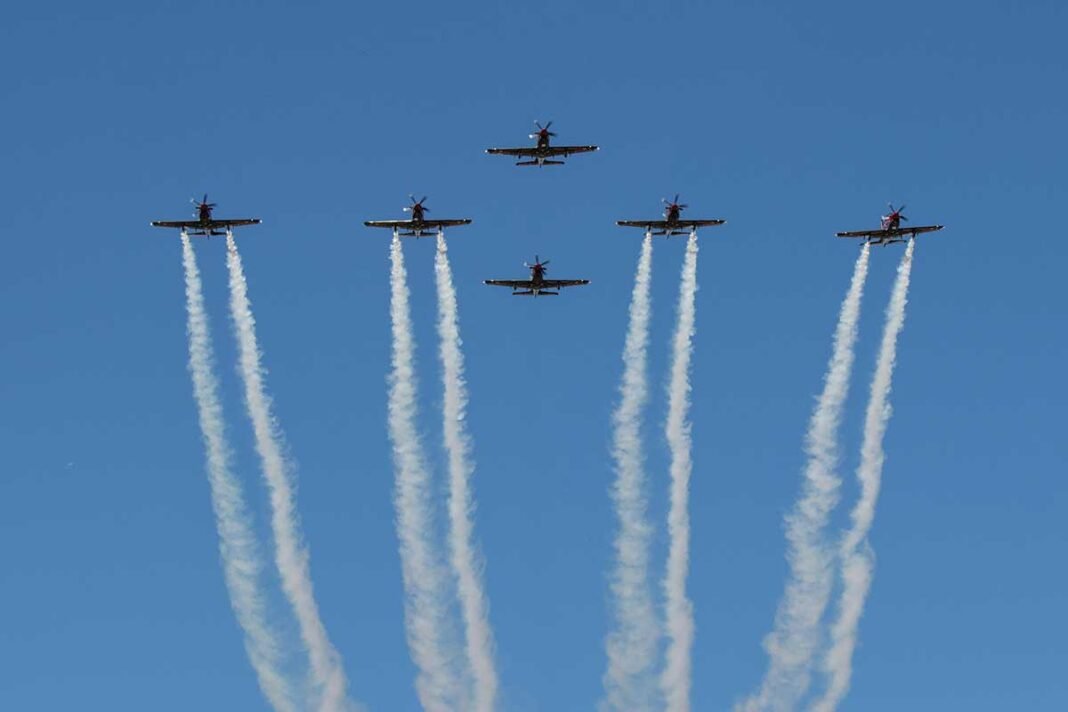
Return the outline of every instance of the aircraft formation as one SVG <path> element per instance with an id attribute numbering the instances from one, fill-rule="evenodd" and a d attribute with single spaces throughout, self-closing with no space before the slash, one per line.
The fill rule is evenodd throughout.
<path id="1" fill-rule="evenodd" d="M 411 196 L 403 219 L 364 221 L 366 227 L 390 230 L 390 309 L 392 341 L 387 413 L 396 480 L 395 517 L 405 592 L 405 625 L 419 681 L 439 674 L 449 685 L 415 685 L 424 709 L 494 710 L 499 687 L 493 657 L 493 637 L 474 536 L 471 437 L 466 428 L 466 390 L 456 294 L 443 231 L 473 223 L 470 218 L 431 218 L 426 197 Z M 689 392 L 696 313 L 698 229 L 724 225 L 724 218 L 684 219 L 687 206 L 676 193 L 657 218 L 617 220 L 616 225 L 644 230 L 630 304 L 618 403 L 613 413 L 614 500 L 617 522 L 612 631 L 606 640 L 605 709 L 626 710 L 650 708 L 641 701 L 662 693 L 668 710 L 689 709 L 694 623 L 692 602 L 687 593 L 689 532 L 689 484 L 693 466 Z M 152 221 L 153 226 L 180 230 L 186 287 L 190 366 L 207 460 L 228 588 L 262 691 L 277 710 L 294 709 L 287 696 L 299 687 L 271 657 L 272 626 L 255 604 L 261 591 L 251 525 L 244 517 L 239 484 L 230 469 L 201 280 L 190 236 L 226 236 L 231 318 L 240 356 L 238 362 L 264 479 L 271 493 L 271 525 L 278 575 L 307 648 L 311 684 L 307 709 L 348 709 L 346 682 L 338 652 L 327 637 L 313 598 L 307 562 L 280 431 L 265 385 L 254 317 L 233 229 L 261 223 L 259 218 L 217 218 L 206 194 L 194 202 L 194 220 Z M 835 233 L 862 242 L 835 333 L 835 345 L 808 437 L 831 445 L 809 453 L 805 488 L 788 523 L 791 569 L 780 610 L 802 610 L 804 615 L 776 616 L 766 678 L 739 710 L 793 709 L 792 695 L 803 696 L 828 598 L 811 592 L 830 589 L 834 563 L 820 543 L 835 504 L 824 483 L 837 477 L 828 461 L 836 448 L 835 430 L 847 391 L 870 245 L 907 243 L 893 288 L 872 385 L 858 476 L 862 490 L 877 493 L 897 337 L 903 324 L 915 236 L 943 229 L 942 225 L 905 226 L 904 208 L 891 205 L 876 228 Z M 651 619 L 649 548 L 641 431 L 647 376 L 653 236 L 688 235 L 680 280 L 664 432 L 669 452 L 668 550 L 662 582 L 664 622 Z M 443 396 L 441 406 L 449 492 L 447 533 L 427 527 L 437 506 L 415 415 L 418 398 L 407 275 L 400 237 L 436 237 L 435 273 Z M 833 709 L 848 687 L 853 642 L 866 592 L 844 582 L 827 659 L 846 661 L 827 668 L 829 681 L 821 709 Z M 595 145 L 552 145 L 551 123 L 535 123 L 534 146 L 486 149 L 488 154 L 513 156 L 518 166 L 562 165 L 570 155 L 598 151 Z M 483 284 L 510 289 L 513 296 L 557 296 L 563 288 L 588 285 L 589 279 L 549 279 L 548 261 L 535 254 L 527 279 L 486 279 Z M 873 518 L 874 495 L 860 497 L 845 540 L 856 544 L 839 555 L 843 568 L 870 565 L 864 543 Z M 436 636 L 457 613 L 463 618 L 465 665 L 451 666 L 457 655 Z M 663 657 L 659 693 L 646 689 Z M 645 630 L 662 630 L 664 650 Z M 459 609 L 448 614 L 452 595 Z"/>
<path id="2" fill-rule="evenodd" d="M 487 154 L 512 156 L 521 159 L 514 165 L 527 166 L 563 165 L 565 161 L 557 159 L 600 150 L 597 145 L 552 145 L 551 141 L 557 134 L 549 129 L 553 122 L 549 121 L 543 126 L 535 120 L 536 131 L 528 135 L 536 141 L 535 146 L 494 148 L 485 149 Z M 409 196 L 411 203 L 402 209 L 412 217 L 400 220 L 366 220 L 364 226 L 390 229 L 400 237 L 423 237 L 436 236 L 446 228 L 471 224 L 471 218 L 431 219 L 427 218 L 426 195 L 417 201 L 414 196 Z M 651 220 L 617 220 L 617 226 L 643 228 L 647 234 L 667 236 L 695 234 L 698 228 L 725 225 L 724 219 L 683 219 L 680 213 L 689 206 L 680 202 L 677 193 L 672 200 L 662 199 L 664 209 L 662 218 Z M 902 227 L 901 223 L 909 220 L 903 215 L 904 205 L 898 208 L 888 203 L 889 213 L 881 217 L 879 229 L 837 232 L 835 236 L 845 238 L 860 238 L 865 244 L 886 245 L 901 243 L 918 235 L 943 229 L 942 225 Z M 212 217 L 216 203 L 209 203 L 206 193 L 201 201 L 193 200 L 196 211 L 196 220 L 176 221 L 152 221 L 151 226 L 179 229 L 189 235 L 210 237 L 226 235 L 236 227 L 260 224 L 259 218 L 219 219 Z M 536 256 L 534 264 L 523 263 L 531 271 L 530 280 L 483 280 L 486 285 L 511 287 L 515 296 L 559 295 L 559 288 L 589 284 L 589 280 L 549 280 L 545 278 L 547 261 L 541 262 Z"/>

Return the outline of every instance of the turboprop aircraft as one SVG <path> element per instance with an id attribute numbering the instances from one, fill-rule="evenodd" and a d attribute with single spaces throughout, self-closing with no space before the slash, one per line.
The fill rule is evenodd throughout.
<path id="1" fill-rule="evenodd" d="M 688 205 L 679 203 L 679 195 L 675 194 L 674 200 L 661 199 L 665 206 L 663 220 L 618 220 L 616 225 L 623 226 L 644 228 L 649 234 L 666 236 L 688 234 L 700 227 L 723 225 L 726 221 L 721 219 L 687 220 L 681 219 L 680 214 Z"/>
<path id="2" fill-rule="evenodd" d="M 881 227 L 877 230 L 848 231 L 835 233 L 837 237 L 854 238 L 863 238 L 866 243 L 876 245 L 886 245 L 904 242 L 906 237 L 913 238 L 919 234 L 941 230 L 945 226 L 937 225 L 906 227 L 901 227 L 901 221 L 908 221 L 907 217 L 903 215 L 904 204 L 895 210 L 892 204 L 888 204 L 890 214 L 881 217 Z"/>
<path id="3" fill-rule="evenodd" d="M 570 146 L 551 146 L 551 137 L 557 135 L 549 130 L 553 122 L 549 121 L 543 128 L 538 121 L 534 121 L 537 131 L 530 134 L 529 138 L 536 139 L 536 145 L 532 147 L 500 148 L 492 148 L 486 149 L 486 153 L 496 155 L 507 155 L 521 158 L 528 157 L 532 160 L 520 160 L 515 165 L 563 165 L 564 161 L 551 159 L 558 156 L 567 157 L 573 154 L 597 151 L 599 146 L 592 145 Z"/>
<path id="4" fill-rule="evenodd" d="M 446 227 L 466 225 L 471 223 L 472 219 L 442 219 L 436 220 L 428 219 L 424 216 L 430 209 L 424 206 L 427 195 L 417 202 L 413 196 L 409 196 L 411 204 L 402 209 L 406 212 L 410 212 L 412 216 L 409 220 L 364 221 L 365 226 L 392 229 L 400 235 L 407 237 L 418 237 L 434 235 Z"/>
<path id="5" fill-rule="evenodd" d="M 554 296 L 559 294 L 559 289 L 566 287 L 588 285 L 590 280 L 559 280 L 545 279 L 549 259 L 542 263 L 537 255 L 533 264 L 523 263 L 532 272 L 529 280 L 484 280 L 485 285 L 508 287 L 513 290 L 513 296 L 530 296 L 537 297 L 543 295 Z"/>
<path id="6" fill-rule="evenodd" d="M 194 198 L 192 202 L 196 208 L 197 219 L 186 221 L 151 221 L 152 226 L 168 228 L 177 228 L 190 235 L 199 236 L 219 236 L 227 234 L 235 227 L 260 224 L 261 220 L 257 218 L 245 219 L 215 219 L 212 213 L 217 204 L 208 202 L 206 193 L 202 200 L 198 201 Z"/>

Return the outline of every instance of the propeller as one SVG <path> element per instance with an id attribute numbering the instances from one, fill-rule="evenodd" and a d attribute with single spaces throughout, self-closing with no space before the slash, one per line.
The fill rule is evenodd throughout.
<path id="1" fill-rule="evenodd" d="M 208 202 L 208 195 L 205 193 L 202 200 L 197 200 L 195 197 L 191 199 L 191 203 L 198 207 L 214 208 L 217 204 Z"/>
<path id="2" fill-rule="evenodd" d="M 429 208 L 424 207 L 423 204 L 428 196 L 424 195 L 420 200 L 416 201 L 414 195 L 409 195 L 412 204 L 403 208 L 404 211 L 409 212 L 413 211 L 413 209 L 417 207 L 421 208 L 423 212 L 429 212 Z"/>
<path id="3" fill-rule="evenodd" d="M 543 134 L 547 136 L 556 136 L 556 133 L 549 130 L 553 122 L 554 121 L 549 120 L 543 128 L 539 121 L 535 120 L 534 123 L 539 132 L 529 135 L 530 138 L 537 138 Z"/>
<path id="4" fill-rule="evenodd" d="M 546 265 L 550 264 L 550 259 L 543 262 L 541 261 L 539 256 L 535 254 L 535 261 L 534 265 L 524 262 L 524 266 L 528 268 L 540 267 L 544 272 L 547 272 Z"/>
<path id="5" fill-rule="evenodd" d="M 666 206 L 671 207 L 676 207 L 680 209 L 684 209 L 689 206 L 686 204 L 680 204 L 679 202 L 680 194 L 675 194 L 673 201 L 669 201 L 665 198 L 662 199 L 662 201 Z"/>
<path id="6" fill-rule="evenodd" d="M 901 220 L 907 222 L 908 218 L 902 214 L 902 213 L 906 206 L 903 203 L 899 208 L 895 209 L 891 202 L 887 204 L 890 210 L 890 216 L 897 216 Z"/>

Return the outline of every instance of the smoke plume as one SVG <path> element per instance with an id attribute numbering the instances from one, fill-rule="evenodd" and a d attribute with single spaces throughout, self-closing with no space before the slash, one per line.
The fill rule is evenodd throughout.
<path id="1" fill-rule="evenodd" d="M 189 364 L 202 435 L 206 451 L 206 462 L 225 580 L 232 607 L 244 634 L 244 645 L 263 693 L 276 712 L 297 712 L 291 696 L 291 683 L 282 672 L 278 636 L 269 622 L 261 590 L 262 561 L 240 483 L 231 470 L 230 451 L 226 438 L 218 385 L 214 372 L 214 355 L 204 303 L 200 274 L 189 236 L 183 232 L 181 236 L 187 306 L 187 330 L 189 338 Z"/>
<path id="2" fill-rule="evenodd" d="M 835 553 L 825 534 L 830 513 L 838 502 L 841 479 L 837 472 L 839 454 L 838 433 L 842 409 L 847 396 L 854 359 L 858 320 L 868 268 L 870 247 L 865 243 L 856 261 L 850 286 L 841 307 L 823 388 L 810 420 L 805 447 L 807 457 L 801 495 L 790 515 L 786 519 L 786 534 L 788 546 L 789 576 L 775 619 L 774 628 L 764 643 L 769 659 L 769 666 L 759 691 L 737 708 L 746 712 L 765 710 L 784 712 L 794 709 L 808 688 L 813 660 L 820 642 L 820 623 L 826 608 L 833 583 Z"/>
<path id="3" fill-rule="evenodd" d="M 402 574 L 405 590 L 405 619 L 409 649 L 419 671 L 416 686 L 421 705 L 429 712 L 446 712 L 468 708 L 444 640 L 446 623 L 448 578 L 441 564 L 441 556 L 434 544 L 430 484 L 430 479 L 416 428 L 416 380 L 414 370 L 414 349 L 406 271 L 399 237 L 395 233 L 391 245 L 391 280 L 392 368 L 389 390 L 388 422 L 396 472 L 395 502 Z"/>
<path id="4" fill-rule="evenodd" d="M 691 233 L 687 244 L 680 286 L 677 324 L 673 342 L 668 411 L 665 429 L 671 460 L 670 468 L 671 482 L 668 521 L 669 547 L 666 573 L 662 584 L 666 599 L 666 629 L 668 640 L 666 664 L 661 676 L 661 687 L 664 693 L 668 712 L 686 712 L 690 709 L 691 657 L 694 634 L 693 606 L 686 593 L 689 559 L 689 515 L 688 510 L 689 482 L 692 468 L 690 425 L 688 419 L 690 386 L 689 375 L 695 320 L 696 271 L 698 247 L 696 233 Z"/>
<path id="5" fill-rule="evenodd" d="M 450 494 L 448 504 L 450 526 L 449 539 L 452 566 L 456 577 L 465 631 L 467 657 L 474 679 L 473 709 L 477 712 L 491 712 L 494 708 L 498 682 L 493 657 L 493 639 L 481 577 L 481 561 L 474 543 L 472 516 L 474 505 L 469 483 L 474 469 L 470 459 L 471 440 L 465 428 L 466 408 L 468 399 L 464 377 L 464 363 L 459 330 L 457 300 L 444 235 L 439 232 L 435 264 L 436 282 L 439 309 L 438 322 L 444 391 L 443 414 L 443 431 L 448 460 Z"/>
<path id="6" fill-rule="evenodd" d="M 889 401 L 898 337 L 903 327 L 915 241 L 910 239 L 899 267 L 886 314 L 886 321 L 871 387 L 870 397 L 866 412 L 860 463 L 856 473 L 860 488 L 860 496 L 851 514 L 851 525 L 843 538 L 840 549 L 842 588 L 836 619 L 831 628 L 831 644 L 823 663 L 828 677 L 827 689 L 813 707 L 814 712 L 833 712 L 848 691 L 852 672 L 852 660 L 859 622 L 870 586 L 874 567 L 874 556 L 867 539 L 874 519 L 884 460 L 883 441 L 891 413 Z"/>
<path id="7" fill-rule="evenodd" d="M 646 712 L 656 707 L 653 673 L 660 633 L 649 583 L 649 553 L 651 530 L 647 517 L 646 481 L 641 441 L 642 410 L 647 400 L 646 366 L 650 312 L 650 292 L 652 253 L 652 236 L 647 234 L 643 240 L 633 288 L 623 358 L 624 369 L 620 386 L 620 400 L 613 416 L 613 436 L 612 453 L 616 475 L 612 491 L 619 527 L 615 541 L 615 561 L 611 584 L 614 622 L 606 644 L 608 667 L 604 677 L 606 698 L 603 706 L 617 712 Z"/>
<path id="8" fill-rule="evenodd" d="M 227 262 L 230 286 L 230 309 L 238 344 L 240 374 L 244 384 L 246 408 L 253 427 L 256 448 L 269 492 L 272 512 L 271 523 L 274 538 L 275 562 L 280 575 L 283 591 L 294 611 L 303 641 L 308 653 L 319 709 L 323 712 L 333 712 L 350 708 L 351 704 L 347 699 L 347 683 L 339 657 L 328 636 L 319 614 L 310 574 L 308 550 L 303 542 L 293 489 L 293 474 L 283 452 L 283 436 L 272 412 L 272 401 L 267 393 L 253 316 L 241 259 L 232 234 L 227 234 Z"/>

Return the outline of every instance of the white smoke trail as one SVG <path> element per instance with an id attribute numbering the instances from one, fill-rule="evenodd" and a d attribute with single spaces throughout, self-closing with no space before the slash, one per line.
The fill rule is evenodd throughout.
<path id="1" fill-rule="evenodd" d="M 615 542 L 616 561 L 611 583 L 615 621 L 606 643 L 608 666 L 604 678 L 606 697 L 603 707 L 620 712 L 644 712 L 655 708 L 653 673 L 660 633 L 649 583 L 649 544 L 651 529 L 647 519 L 647 499 L 641 440 L 641 412 L 647 398 L 646 368 L 650 307 L 652 236 L 647 233 L 642 244 L 633 290 L 623 357 L 624 367 L 620 389 L 620 401 L 613 415 L 613 458 L 615 462 L 616 478 L 612 491 L 619 527 Z"/>
<path id="2" fill-rule="evenodd" d="M 253 317 L 241 260 L 232 234 L 227 234 L 227 260 L 230 288 L 230 309 L 238 344 L 240 372 L 244 385 L 246 407 L 253 426 L 256 447 L 269 491 L 272 511 L 271 523 L 274 539 L 275 560 L 280 576 L 283 590 L 295 613 L 303 642 L 308 651 L 312 677 L 321 712 L 333 712 L 351 707 L 346 691 L 347 683 L 338 654 L 329 639 L 319 614 L 309 570 L 309 553 L 303 542 L 293 492 L 292 473 L 282 451 L 282 435 L 272 412 L 272 402 L 267 394 Z"/>
<path id="3" fill-rule="evenodd" d="M 884 461 L 883 440 L 891 413 L 889 401 L 898 337 L 903 327 L 915 240 L 910 239 L 899 267 L 887 310 L 884 331 L 871 386 L 870 398 L 866 412 L 860 463 L 857 472 L 861 495 L 851 514 L 851 526 L 844 536 L 840 549 L 842 584 L 837 617 L 831 628 L 831 643 L 823 665 L 829 679 L 824 695 L 812 706 L 813 712 L 833 712 L 848 691 L 852 672 L 852 660 L 859 622 L 872 577 L 874 559 L 867 537 L 873 523 Z"/>
<path id="4" fill-rule="evenodd" d="M 414 370 L 414 349 L 405 266 L 399 238 L 395 233 L 391 245 L 391 277 L 392 369 L 389 392 L 389 429 L 396 471 L 395 502 L 402 573 L 406 595 L 405 611 L 408 645 L 419 672 L 416 685 L 421 704 L 429 712 L 445 712 L 467 708 L 450 656 L 445 652 L 444 636 L 448 582 L 433 542 L 429 476 L 416 429 L 416 380 Z"/>
<path id="5" fill-rule="evenodd" d="M 297 708 L 291 698 L 290 683 L 282 672 L 278 639 L 268 620 L 260 588 L 260 578 L 263 566 L 239 480 L 232 474 L 217 381 L 213 371 L 214 357 L 205 308 L 200 275 L 190 238 L 184 231 L 181 236 L 187 306 L 187 330 L 189 338 L 189 362 L 202 437 L 205 444 L 207 467 L 225 580 L 234 612 L 244 633 L 244 645 L 264 695 L 276 712 L 295 712 Z"/>
<path id="6" fill-rule="evenodd" d="M 666 598 L 666 628 L 668 639 L 666 663 L 661 679 L 668 712 L 686 712 L 690 709 L 691 669 L 691 655 L 694 636 L 693 607 L 686 593 L 689 558 L 689 516 L 688 509 L 689 481 L 692 468 L 691 453 L 691 429 L 688 420 L 690 384 L 689 375 L 695 320 L 696 271 L 698 247 L 695 231 L 688 239 L 680 286 L 677 324 L 673 342 L 668 414 L 665 430 L 671 457 L 670 473 L 671 477 L 670 504 L 668 518 L 669 548 L 666 573 L 662 584 Z"/>
<path id="7" fill-rule="evenodd" d="M 473 699 L 475 712 L 490 712 L 494 709 L 498 683 L 493 656 L 493 639 L 481 577 L 481 561 L 474 543 L 472 516 L 474 506 L 469 481 L 474 469 L 469 459 L 471 443 L 465 428 L 467 395 L 459 329 L 457 300 L 444 235 L 438 232 L 435 264 L 436 282 L 439 309 L 438 322 L 444 391 L 443 418 L 444 441 L 448 456 L 450 487 L 449 504 L 451 562 L 457 581 L 465 630 L 467 658 L 472 670 L 475 684 Z"/>
<path id="8" fill-rule="evenodd" d="M 838 462 L 837 434 L 844 402 L 847 396 L 854 359 L 858 320 L 869 261 L 870 247 L 866 243 L 857 258 L 849 288 L 841 307 L 823 388 L 810 420 L 805 447 L 807 458 L 801 495 L 792 512 L 786 519 L 786 535 L 788 543 L 789 578 L 775 618 L 774 628 L 763 644 L 769 656 L 769 666 L 759 691 L 736 708 L 741 711 L 754 712 L 768 709 L 783 712 L 794 708 L 809 686 L 811 665 L 820 641 L 819 626 L 827 605 L 833 583 L 834 551 L 824 537 L 830 513 L 837 504 L 841 479 L 836 470 Z"/>

